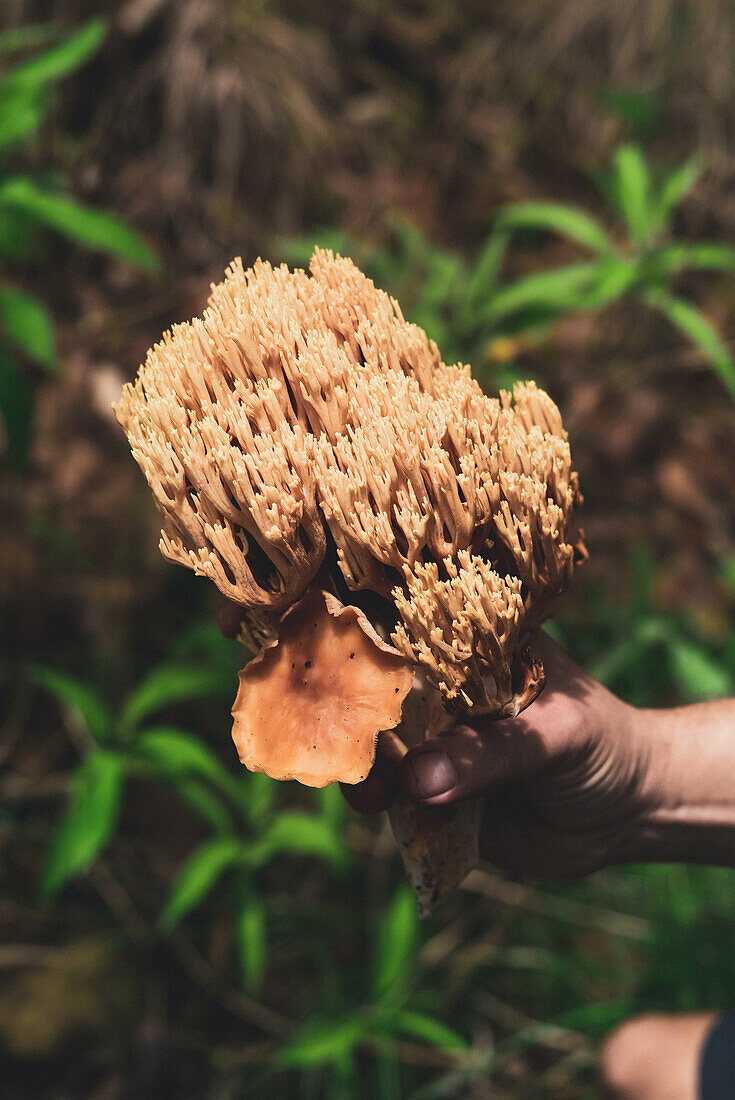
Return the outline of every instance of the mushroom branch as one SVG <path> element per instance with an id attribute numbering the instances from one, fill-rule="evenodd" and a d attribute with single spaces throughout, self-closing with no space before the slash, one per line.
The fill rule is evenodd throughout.
<path id="1" fill-rule="evenodd" d="M 308 273 L 259 261 L 248 270 L 236 259 L 212 291 L 202 317 L 173 327 L 154 348 L 114 408 L 163 518 L 160 547 L 164 556 L 209 578 L 245 612 L 241 640 L 259 655 L 241 671 L 232 732 L 242 760 L 251 769 L 317 786 L 338 780 L 355 783 L 369 771 L 380 735 L 394 729 L 390 744 L 414 743 L 429 712 L 404 703 L 416 691 L 433 695 L 432 714 L 515 715 L 543 686 L 543 670 L 529 655 L 528 640 L 567 586 L 585 545 L 572 526 L 580 494 L 561 417 L 553 401 L 531 381 L 493 398 L 483 393 L 467 366 L 443 364 L 438 348 L 422 329 L 405 321 L 397 302 L 367 279 L 349 259 L 316 249 Z"/>

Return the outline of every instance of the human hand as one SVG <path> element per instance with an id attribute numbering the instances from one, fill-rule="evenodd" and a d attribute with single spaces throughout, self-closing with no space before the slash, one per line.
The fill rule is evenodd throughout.
<path id="1" fill-rule="evenodd" d="M 347 800 L 359 813 L 387 809 L 399 794 L 425 806 L 444 806 L 482 795 L 485 800 L 480 852 L 485 859 L 516 877 L 574 878 L 617 862 L 678 861 L 735 866 L 735 699 L 660 710 L 639 710 L 620 701 L 579 667 L 541 630 L 532 646 L 546 668 L 546 685 L 538 698 L 516 718 L 459 724 L 411 749 L 398 766 L 379 752 L 370 774 L 361 784 L 341 786 Z M 228 601 L 220 610 L 219 625 L 226 637 L 238 635 L 244 609 Z"/>
<path id="2" fill-rule="evenodd" d="M 516 718 L 460 724 L 412 749 L 396 767 L 379 754 L 374 769 L 362 784 L 341 786 L 348 802 L 361 813 L 386 808 L 398 793 L 426 806 L 444 806 L 477 796 L 486 797 L 481 840 L 481 857 L 517 877 L 578 877 L 627 856 L 636 831 L 650 804 L 648 743 L 635 710 L 619 700 L 577 666 L 546 634 L 540 632 L 533 645 L 546 670 L 546 686 L 538 698 Z"/>

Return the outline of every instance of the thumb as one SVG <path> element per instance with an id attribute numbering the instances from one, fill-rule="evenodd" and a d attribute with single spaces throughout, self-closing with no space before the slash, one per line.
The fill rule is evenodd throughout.
<path id="1" fill-rule="evenodd" d="M 400 789 L 411 800 L 429 805 L 446 805 L 488 792 L 529 777 L 549 760 L 548 752 L 541 737 L 524 720 L 510 719 L 488 722 L 481 730 L 464 725 L 458 726 L 439 737 L 428 739 L 408 752 L 400 763 Z"/>

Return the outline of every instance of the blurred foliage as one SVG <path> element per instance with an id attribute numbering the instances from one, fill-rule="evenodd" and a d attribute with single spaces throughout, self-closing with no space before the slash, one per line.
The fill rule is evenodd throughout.
<path id="1" fill-rule="evenodd" d="M 540 340 L 551 325 L 566 315 L 601 310 L 627 296 L 660 313 L 694 345 L 735 399 L 735 361 L 719 333 L 697 307 L 676 293 L 671 284 L 678 275 L 694 270 L 735 273 L 735 248 L 723 244 L 680 242 L 673 237 L 672 218 L 701 175 L 702 167 L 695 158 L 664 174 L 655 173 L 638 145 L 626 144 L 616 150 L 610 170 L 595 173 L 597 184 L 620 222 L 625 237 L 618 242 L 596 218 L 573 206 L 550 202 L 523 203 L 500 209 L 491 232 L 472 264 L 431 244 L 411 222 L 394 218 L 391 226 L 394 249 L 367 245 L 344 233 L 327 230 L 315 235 L 318 244 L 350 256 L 382 286 L 391 290 L 410 319 L 423 327 L 438 344 L 447 362 L 468 361 L 480 369 L 490 361 L 511 359 L 527 340 Z M 517 236 L 529 242 L 552 232 L 593 253 L 593 259 L 507 281 L 501 278 L 509 247 Z M 307 265 L 314 242 L 282 239 L 277 248 L 292 262 Z M 514 374 L 507 368 L 490 376 L 506 383 Z"/>
<path id="2" fill-rule="evenodd" d="M 55 84 L 87 62 L 98 50 L 106 33 L 103 20 L 92 20 L 73 34 L 62 38 L 51 25 L 28 26 L 0 33 L 0 264 L 22 272 L 22 263 L 37 254 L 39 230 L 50 229 L 79 244 L 117 256 L 150 272 L 158 271 L 158 262 L 146 244 L 120 219 L 76 202 L 67 192 L 59 175 L 51 170 L 24 172 L 22 155 L 31 141 L 39 141 L 39 133 L 54 105 Z M 25 463 L 31 439 L 34 401 L 31 367 L 55 372 L 59 367 L 52 315 L 41 300 L 13 283 L 0 281 L 0 414 L 4 426 L 6 455 L 18 467 Z"/>
<path id="3" fill-rule="evenodd" d="M 0 397 L 8 457 L 21 467 L 30 441 L 35 389 L 49 396 L 42 455 L 12 490 L 24 508 L 16 542 L 3 541 L 9 568 L 4 604 L 25 647 L 6 676 L 0 842 L 4 887 L 0 1042 L 8 1095 L 359 1096 L 587 1097 L 594 1094 L 594 1047 L 605 1031 L 638 1010 L 723 1007 L 732 1001 L 735 880 L 730 870 L 674 867 L 613 868 L 576 884 L 510 884 L 489 870 L 476 874 L 429 922 L 419 923 L 389 836 L 349 814 L 337 788 L 312 792 L 241 771 L 225 730 L 243 650 L 221 638 L 193 578 L 157 563 L 146 489 L 124 496 L 127 449 L 93 408 L 87 362 L 60 366 L 52 313 L 93 365 L 113 360 L 127 376 L 163 327 L 201 306 L 203 269 L 216 275 L 238 247 L 252 253 L 278 232 L 282 257 L 306 263 L 314 241 L 349 253 L 437 340 L 446 361 L 466 360 L 489 387 L 540 371 L 571 407 L 574 454 L 586 462 L 586 517 L 610 519 L 616 539 L 598 536 L 592 562 L 549 629 L 594 674 L 637 706 L 656 706 L 716 697 L 735 691 L 735 565 L 727 511 L 677 499 L 657 528 L 643 508 L 645 485 L 660 494 L 650 437 L 670 433 L 699 487 L 725 495 L 713 473 L 721 448 L 716 435 L 696 468 L 686 430 L 696 403 L 677 366 L 651 381 L 640 363 L 661 337 L 647 314 L 663 317 L 719 381 L 696 395 L 708 428 L 724 408 L 717 385 L 735 390 L 732 355 L 720 330 L 730 303 L 716 311 L 718 285 L 691 279 L 699 271 L 733 272 L 732 225 L 731 113 L 705 106 L 727 102 L 735 24 L 724 5 L 663 4 L 658 20 L 626 5 L 509 5 L 475 17 L 470 5 L 421 0 L 415 5 L 300 5 L 163 1 L 109 6 L 117 36 L 98 61 L 105 26 L 96 18 L 71 35 L 42 22 L 0 32 Z M 56 283 L 69 278 L 69 260 L 49 251 L 47 230 L 155 272 L 153 254 L 122 222 L 78 202 L 66 156 L 90 134 L 81 159 L 100 173 L 101 199 L 148 227 L 183 279 L 179 296 L 146 283 L 126 297 L 117 282 L 88 272 L 76 290 L 72 320 L 59 311 Z M 646 445 L 598 473 L 604 444 L 653 392 L 669 419 L 639 422 Z M 695 585 L 679 603 L 662 592 L 673 550 L 691 544 L 698 577 L 712 574 L 708 603 Z M 598 341 L 555 357 L 552 336 L 584 315 L 599 325 Z M 666 70 L 655 35 L 670 9 L 676 47 Z M 54 0 L 48 9 L 82 22 L 89 6 Z M 618 54 L 633 27 L 641 41 L 626 69 Z M 58 82 L 74 73 L 80 92 L 64 104 Z M 685 159 L 700 123 L 708 154 Z M 619 340 L 619 317 L 635 319 L 634 344 Z"/>

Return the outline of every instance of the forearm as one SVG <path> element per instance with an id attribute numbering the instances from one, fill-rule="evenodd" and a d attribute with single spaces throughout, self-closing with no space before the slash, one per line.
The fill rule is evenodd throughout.
<path id="1" fill-rule="evenodd" d="M 645 808 L 620 853 L 621 858 L 636 862 L 680 862 L 735 866 L 735 698 L 667 710 L 638 712 L 639 735 L 648 747 L 649 766 L 643 791 Z"/>

